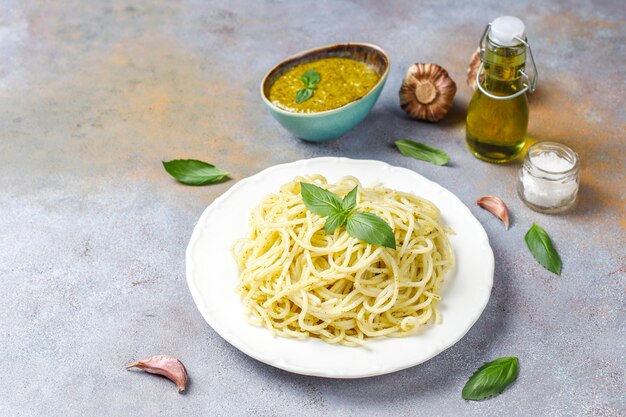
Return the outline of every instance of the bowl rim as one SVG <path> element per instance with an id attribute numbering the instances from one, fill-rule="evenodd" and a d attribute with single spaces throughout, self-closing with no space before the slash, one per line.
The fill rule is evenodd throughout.
<path id="1" fill-rule="evenodd" d="M 262 79 L 260 85 L 260 92 L 264 102 L 274 110 L 279 113 L 295 117 L 309 118 L 327 115 L 341 111 L 362 101 L 372 94 L 382 84 L 386 81 L 390 68 L 390 61 L 386 52 L 380 47 L 371 43 L 351 42 L 321 46 L 299 52 L 286 58 L 279 62 L 268 71 Z M 278 107 L 271 102 L 264 92 L 264 86 L 269 76 L 273 74 L 279 67 L 294 61 L 302 59 L 314 53 L 323 52 L 328 49 L 347 46 L 358 46 L 372 49 L 381 54 L 385 62 L 385 68 L 378 81 L 365 95 L 355 100 L 336 108 L 318 112 L 305 113 L 293 112 L 287 111 Z"/>

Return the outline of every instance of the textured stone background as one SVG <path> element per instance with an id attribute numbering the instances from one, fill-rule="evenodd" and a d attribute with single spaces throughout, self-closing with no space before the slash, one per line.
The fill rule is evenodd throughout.
<path id="1" fill-rule="evenodd" d="M 0 5 L 0 269 L 2 275 L 0 397 L 1 416 L 133 415 L 366 416 L 392 415 L 407 416 L 611 416 L 626 415 L 624 249 L 626 221 L 624 210 L 625 120 L 624 80 L 626 8 L 622 0 L 535 2 L 523 0 L 473 2 L 429 1 L 202 2 L 198 1 L 71 1 L 59 2 L 3 0 Z M 332 380 L 293 375 L 247 358 L 214 333 L 195 308 L 185 282 L 184 252 L 192 230 L 204 207 L 239 180 L 271 165 L 318 156 L 372 158 L 413 169 L 458 194 L 487 229 L 496 257 L 495 283 L 491 300 L 480 320 L 458 344 L 426 363 L 391 375 L 358 380 Z M 464 114 L 471 93 L 465 83 L 466 65 L 488 20 L 509 13 L 524 19 L 540 72 L 539 90 L 531 99 L 530 137 L 566 143 L 579 152 L 583 166 L 579 205 L 568 214 L 556 216 L 538 214 L 525 207 L 514 194 L 519 161 L 501 167 L 474 160 L 464 145 Z M 361 125 L 337 141 L 315 145 L 291 137 L 271 118 L 259 99 L 258 86 L 263 74 L 279 60 L 302 49 L 342 41 L 368 41 L 387 49 L 393 64 L 389 80 L 377 105 Z M 406 68 L 413 62 L 437 62 L 447 68 L 460 87 L 451 114 L 437 125 L 407 120 L 398 105 L 397 91 Z M 463 402 L 459 392 L 472 371 L 483 362 L 504 355 L 519 355 L 521 366 L 520 379 L 503 395 L 481 403 Z M 178 184 L 162 170 L 161 159 L 194 158 L 210 161 L 232 173 L 232 180 L 215 186 L 194 188 Z M 123 369 L 131 361 L 164 352 L 181 358 L 190 370 L 191 384 L 186 395 L 179 395 L 170 381 Z M 526 250 L 522 236 L 534 221 L 550 233 L 565 263 L 562 277 L 554 276 L 540 267 Z M 390 144 L 397 138 L 411 138 L 444 148 L 452 157 L 451 167 L 439 167 L 402 157 Z M 506 233 L 499 221 L 473 204 L 483 194 L 497 194 L 510 204 L 512 228 Z"/>

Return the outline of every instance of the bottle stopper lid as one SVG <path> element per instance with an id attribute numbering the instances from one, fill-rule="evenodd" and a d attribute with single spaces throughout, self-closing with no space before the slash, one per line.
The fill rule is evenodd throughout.
<path id="1" fill-rule="evenodd" d="M 519 18 L 512 16 L 501 16 L 492 21 L 489 35 L 490 39 L 495 43 L 502 46 L 512 46 L 519 45 L 521 42 L 516 38 L 524 39 L 524 33 L 525 27 L 523 22 Z"/>

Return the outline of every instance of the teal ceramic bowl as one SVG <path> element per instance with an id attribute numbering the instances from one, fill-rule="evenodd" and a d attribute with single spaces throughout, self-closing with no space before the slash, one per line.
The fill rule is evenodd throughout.
<path id="1" fill-rule="evenodd" d="M 377 100 L 384 86 L 389 70 L 389 59 L 386 53 L 380 48 L 374 45 L 361 43 L 350 43 L 326 46 L 305 51 L 284 60 L 268 72 L 261 84 L 261 93 L 263 100 L 273 117 L 286 129 L 297 137 L 307 141 L 320 142 L 334 139 L 344 134 L 353 128 L 365 118 Z M 369 64 L 380 74 L 380 81 L 363 97 L 340 107 L 328 111 L 309 113 L 299 113 L 286 111 L 274 105 L 269 99 L 270 88 L 280 76 L 297 65 L 331 57 L 344 58 L 349 58 Z"/>

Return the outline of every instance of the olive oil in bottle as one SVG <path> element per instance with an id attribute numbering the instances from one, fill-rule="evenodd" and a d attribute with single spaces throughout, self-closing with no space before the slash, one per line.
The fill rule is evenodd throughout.
<path id="1" fill-rule="evenodd" d="M 534 91 L 537 73 L 533 63 L 533 77 L 532 82 L 525 72 L 526 57 L 528 52 L 532 61 L 532 53 L 524 35 L 524 25 L 522 21 L 512 16 L 503 16 L 496 19 L 486 28 L 481 41 L 481 70 L 478 71 L 477 88 L 469 104 L 466 121 L 466 142 L 468 147 L 477 158 L 492 163 L 503 163 L 515 158 L 524 147 L 529 115 L 526 91 Z"/>

